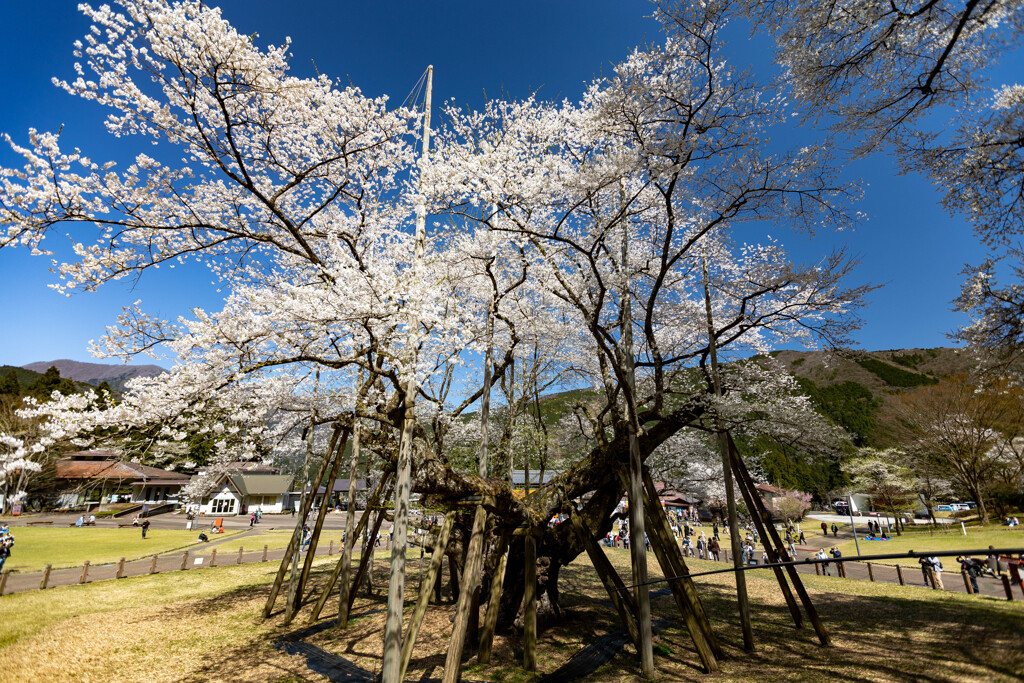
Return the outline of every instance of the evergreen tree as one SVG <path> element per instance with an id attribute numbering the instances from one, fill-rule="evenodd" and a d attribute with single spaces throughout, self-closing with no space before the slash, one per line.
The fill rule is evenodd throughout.
<path id="1" fill-rule="evenodd" d="M 11 370 L 0 379 L 0 394 L 7 394 L 17 396 L 21 394 L 21 387 L 16 372 Z"/>

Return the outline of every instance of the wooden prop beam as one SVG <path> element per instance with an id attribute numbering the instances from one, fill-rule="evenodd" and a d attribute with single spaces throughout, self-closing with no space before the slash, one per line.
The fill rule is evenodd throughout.
<path id="1" fill-rule="evenodd" d="M 524 656 L 523 665 L 525 670 L 529 672 L 535 672 L 537 668 L 536 645 L 537 632 L 536 611 L 536 542 L 533 534 L 529 534 L 524 537 L 525 547 L 525 580 L 523 614 L 524 620 Z"/>
<path id="2" fill-rule="evenodd" d="M 439 580 L 442 565 L 456 514 L 453 510 L 446 515 L 431 555 L 426 581 L 421 582 L 417 603 L 411 618 L 402 644 L 400 674 L 400 680 L 404 680 L 421 624 L 434 586 Z"/>
<path id="3" fill-rule="evenodd" d="M 470 611 L 474 601 L 474 593 L 479 581 L 482 567 L 483 544 L 485 532 L 486 512 L 482 506 L 476 506 L 467 556 L 452 632 L 450 637 L 442 683 L 458 683 L 461 667 L 461 663 L 469 621 Z"/>
<path id="4" fill-rule="evenodd" d="M 345 566 L 346 558 L 350 563 L 352 548 L 356 539 L 367 523 L 369 515 L 369 510 L 377 506 L 384 488 L 390 480 L 391 470 L 383 472 L 382 478 L 367 504 L 367 508 L 352 534 L 346 534 L 345 544 L 347 559 L 344 552 L 335 567 L 307 622 L 313 622 L 318 618 L 328 599 L 338 578 Z M 347 605 L 347 575 L 343 579 L 341 588 L 343 595 L 342 604 Z M 339 613 L 339 625 L 345 628 L 347 620 L 347 612 L 343 615 Z"/>
<path id="5" fill-rule="evenodd" d="M 504 577 L 508 556 L 509 539 L 507 535 L 502 538 L 499 549 L 500 557 L 498 565 L 492 578 L 490 598 L 486 612 L 483 626 L 481 630 L 478 652 L 478 663 L 489 666 L 493 642 L 493 638 L 497 623 Z"/>
<path id="6" fill-rule="evenodd" d="M 310 542 L 296 586 L 292 600 L 287 607 L 284 625 L 288 625 L 301 607 L 303 603 L 302 597 L 315 555 L 319 539 L 329 507 L 328 502 L 339 472 L 343 455 L 351 430 L 344 428 L 336 450 L 328 455 L 332 456 L 333 466 L 329 470 L 324 494 L 311 535 Z M 321 482 L 316 482 L 310 494 L 314 499 Z"/>
<path id="7" fill-rule="evenodd" d="M 749 511 L 757 532 L 764 541 L 765 550 L 770 562 L 775 563 L 782 561 L 780 555 L 783 549 L 775 546 L 775 539 L 770 536 L 766 527 L 770 526 L 775 530 L 769 519 L 763 519 L 763 514 L 754 499 L 760 497 L 756 490 L 748 487 L 746 479 L 741 476 L 737 463 L 738 455 L 735 451 L 731 440 L 730 445 L 733 455 L 732 459 L 733 471 L 736 480 L 742 497 Z M 773 570 L 784 598 L 793 618 L 795 627 L 799 629 L 803 627 L 803 617 L 781 567 L 775 566 Z"/>
<path id="8" fill-rule="evenodd" d="M 671 532 L 665 512 L 657 498 L 649 473 L 644 468 L 643 475 L 644 483 L 643 502 L 646 509 L 651 546 L 666 577 L 676 577 L 668 579 L 668 584 L 706 673 L 712 673 L 719 669 L 717 660 L 721 653 L 721 648 L 714 634 L 695 588 L 688 576 L 688 569 Z"/>
<path id="9" fill-rule="evenodd" d="M 686 596 L 686 603 L 692 609 L 703 634 L 716 658 L 721 659 L 725 658 L 724 651 L 715 634 L 701 600 L 695 584 L 689 576 L 690 572 L 681 551 L 676 544 L 665 512 L 659 500 L 657 506 L 652 503 L 657 499 L 656 488 L 648 470 L 644 468 L 643 473 L 645 492 L 645 503 L 650 509 L 650 514 L 658 523 L 664 537 L 670 540 L 668 560 L 673 564 L 676 572 L 675 576 L 683 577 L 680 584 Z"/>
<path id="10" fill-rule="evenodd" d="M 349 592 L 348 599 L 348 611 L 350 612 L 355 600 L 358 587 L 362 581 L 367 569 L 368 564 L 375 551 L 375 542 L 385 516 L 381 511 L 376 517 L 373 528 L 370 534 L 367 550 L 361 556 L 359 566 Z M 392 484 L 384 498 L 389 497 L 394 487 Z M 369 514 L 369 505 L 365 514 Z"/>
<path id="11" fill-rule="evenodd" d="M 802 582 L 795 566 L 787 565 L 786 569 L 795 590 L 814 628 L 822 646 L 831 646 L 831 640 Z M 749 489 L 754 490 L 753 481 L 731 437 L 727 432 L 727 439 L 730 445 L 730 450 L 738 472 L 738 478 L 743 478 L 746 482 Z M 782 541 L 773 525 L 768 525 L 768 532 L 778 547 L 782 547 Z M 760 513 L 768 512 L 760 496 L 754 496 L 754 503 Z"/>
<path id="12" fill-rule="evenodd" d="M 313 496 L 309 496 L 304 500 L 297 519 L 296 527 L 290 540 L 279 568 L 262 614 L 264 619 L 269 618 L 283 583 L 284 577 L 290 565 L 294 551 L 300 541 L 302 526 L 312 504 Z M 317 483 L 322 479 L 330 463 L 330 458 L 325 457 L 316 478 Z M 328 453 L 332 452 L 341 430 L 339 425 L 336 429 L 328 448 Z"/>
<path id="13" fill-rule="evenodd" d="M 636 608 L 629 591 L 623 583 L 605 554 L 595 542 L 589 530 L 578 514 L 570 514 L 570 520 L 573 530 L 579 541 L 583 544 L 588 555 L 612 602 L 616 609 L 634 644 L 639 643 L 640 636 L 635 617 Z"/>

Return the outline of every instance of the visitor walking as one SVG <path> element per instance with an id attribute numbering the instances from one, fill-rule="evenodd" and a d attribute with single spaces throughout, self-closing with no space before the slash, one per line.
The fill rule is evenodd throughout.
<path id="1" fill-rule="evenodd" d="M 711 539 L 708 545 L 708 550 L 710 554 L 712 560 L 719 561 L 720 545 L 717 535 Z"/>
<path id="2" fill-rule="evenodd" d="M 149 530 L 151 523 L 149 519 L 146 519 L 142 522 L 141 527 L 142 535 L 142 539 L 146 539 L 148 530 Z"/>

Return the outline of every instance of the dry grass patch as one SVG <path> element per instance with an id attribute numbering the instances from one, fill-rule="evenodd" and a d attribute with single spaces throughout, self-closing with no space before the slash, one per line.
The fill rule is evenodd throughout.
<path id="1" fill-rule="evenodd" d="M 375 595 L 358 595 L 347 631 L 332 628 L 338 600 L 332 599 L 317 625 L 306 624 L 307 609 L 287 628 L 282 628 L 280 608 L 267 622 L 259 618 L 276 565 L 272 563 L 187 571 L 7 596 L 0 600 L 0 670 L 9 681 L 145 680 L 150 681 L 241 681 L 324 680 L 308 667 L 307 656 L 321 662 L 347 660 L 373 674 L 380 671 L 387 565 L 385 552 L 375 561 Z M 795 630 L 770 572 L 763 570 L 748 573 L 757 649 L 752 653 L 743 653 L 730 574 L 697 578 L 706 607 L 729 657 L 713 680 L 992 681 L 1020 680 L 1024 667 L 1024 608 L 1022 604 L 907 587 L 812 576 L 803 576 L 836 646 L 820 648 L 812 629 Z M 563 622 L 544 631 L 537 647 L 540 673 L 551 673 L 583 648 L 618 628 L 617 619 L 589 563 L 581 559 L 561 571 Z M 697 657 L 678 619 L 671 596 L 655 600 L 653 613 L 662 625 L 656 641 L 656 664 L 661 681 L 712 681 L 697 669 Z M 441 676 L 454 608 L 446 589 L 444 604 L 429 608 L 409 671 L 409 681 Z M 525 683 L 532 678 L 521 671 L 522 641 L 517 633 L 496 636 L 492 667 L 485 669 L 466 659 L 465 676 L 477 680 Z M 619 683 L 636 680 L 637 659 L 630 645 L 584 680 Z M 408 614 L 418 587 L 416 555 L 410 558 L 407 586 Z M 314 589 L 322 584 L 337 557 L 318 560 L 311 581 Z M 288 655 L 273 644 L 283 638 L 300 639 L 306 656 Z M 608 555 L 625 579 L 629 575 L 629 552 L 609 549 Z M 691 561 L 692 569 L 721 568 L 722 564 Z M 660 577 L 656 563 L 651 565 L 652 578 Z"/>

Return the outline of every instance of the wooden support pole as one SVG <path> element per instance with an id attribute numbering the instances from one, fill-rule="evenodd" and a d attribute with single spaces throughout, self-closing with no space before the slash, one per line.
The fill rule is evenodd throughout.
<path id="1" fill-rule="evenodd" d="M 358 417 L 353 416 L 351 456 L 349 466 L 349 487 L 347 493 L 345 528 L 341 542 L 341 583 L 339 589 L 339 602 L 337 624 L 338 628 L 345 628 L 349 617 L 348 604 L 348 594 L 351 589 L 351 564 L 352 556 L 359 533 L 356 529 L 355 517 L 357 510 L 356 486 L 361 449 L 361 423 Z M 360 369 L 357 382 L 357 413 L 362 406 L 362 399 L 364 395 L 363 373 Z M 367 511 L 360 517 L 365 518 L 368 513 Z M 367 461 L 367 470 L 370 468 Z"/>
<path id="2" fill-rule="evenodd" d="M 124 576 L 125 557 L 121 557 L 119 561 L 117 570 L 116 574 L 116 578 L 119 579 L 123 578 Z"/>
<path id="3" fill-rule="evenodd" d="M 786 570 L 792 584 L 814 628 L 820 644 L 825 647 L 831 645 L 831 639 L 794 565 L 787 565 Z M 736 470 L 738 479 L 742 478 L 746 483 L 748 490 L 756 493 L 756 488 L 730 434 L 726 433 Z M 766 530 L 778 549 L 784 548 L 783 542 L 774 526 L 768 523 Z M 762 515 L 767 516 L 767 509 L 759 495 L 753 495 L 754 503 Z"/>
<path id="4" fill-rule="evenodd" d="M 336 450 L 327 452 L 327 458 L 333 462 L 333 467 L 329 468 L 324 496 L 319 509 L 318 515 L 311 533 L 310 542 L 294 591 L 289 594 L 290 601 L 286 607 L 284 625 L 288 625 L 301 607 L 303 592 L 314 560 L 319 539 L 328 509 L 328 500 L 337 478 L 342 461 L 342 457 L 347 444 L 350 433 L 349 429 L 343 428 Z M 315 494 L 323 479 L 313 482 L 311 498 L 315 498 Z"/>
<path id="5" fill-rule="evenodd" d="M 44 590 L 47 588 L 50 575 L 51 571 L 51 565 L 47 564 L 44 569 L 43 575 L 42 579 L 40 583 L 40 590 Z"/>
<path id="6" fill-rule="evenodd" d="M 333 539 L 331 539 L 329 545 L 328 552 L 328 556 L 332 556 L 334 551 L 334 548 Z"/>
<path id="7" fill-rule="evenodd" d="M 154 555 L 152 558 L 149 574 L 153 574 L 157 573 L 158 555 Z"/>
<path id="8" fill-rule="evenodd" d="M 215 567 L 216 565 L 217 548 L 213 548 L 211 551 L 210 562 L 210 567 Z"/>
<path id="9" fill-rule="evenodd" d="M 875 580 L 874 571 L 872 563 L 868 562 L 866 564 L 870 582 L 874 582 Z"/>
<path id="10" fill-rule="evenodd" d="M 696 589 L 688 575 L 689 570 L 672 534 L 666 514 L 658 499 L 654 483 L 646 469 L 642 471 L 643 482 L 643 500 L 651 545 L 666 577 L 677 577 L 668 582 L 675 601 L 707 674 L 719 670 L 717 659 L 724 654 L 711 626 Z"/>
<path id="11" fill-rule="evenodd" d="M 475 512 L 464 571 L 452 630 L 449 641 L 442 681 L 446 683 L 457 683 L 461 670 L 461 663 L 473 600 L 474 592 L 478 585 L 482 566 L 483 542 L 486 520 L 486 512 L 482 505 L 477 505 Z"/>
<path id="12" fill-rule="evenodd" d="M 10 571 L 9 569 L 4 569 L 0 575 L 0 596 L 2 596 L 5 588 Z"/>
<path id="13" fill-rule="evenodd" d="M 339 608 L 338 626 L 342 628 L 347 627 L 348 611 L 350 603 L 348 599 L 350 589 L 348 573 L 345 569 L 350 565 L 352 549 L 351 545 L 363 530 L 369 518 L 369 510 L 373 509 L 378 506 L 384 488 L 390 481 L 391 472 L 386 470 L 367 504 L 367 509 L 361 518 L 358 526 L 350 536 L 346 536 L 345 551 L 332 572 L 308 620 L 310 623 L 318 619 L 340 574 L 342 578 Z M 351 587 L 351 592 L 355 593 L 355 585 Z"/>
<path id="14" fill-rule="evenodd" d="M 508 538 L 506 535 L 502 540 L 499 552 L 501 557 L 492 579 L 489 600 L 481 633 L 478 654 L 478 662 L 483 665 L 489 665 L 493 644 L 493 638 L 496 627 L 505 572 L 508 556 Z"/>
<path id="15" fill-rule="evenodd" d="M 400 674 L 400 680 L 404 680 L 418 634 L 429 600 L 434 583 L 439 584 L 440 573 L 456 513 L 453 511 L 448 513 L 436 539 L 427 574 L 427 580 L 421 583 L 418 599 L 402 642 Z"/>
<path id="16" fill-rule="evenodd" d="M 737 462 L 739 455 L 735 448 L 730 435 L 729 440 L 732 459 L 733 474 L 742 497 L 757 531 L 764 543 L 765 550 L 771 563 L 777 563 L 781 561 L 780 553 L 782 546 L 777 547 L 773 544 L 775 539 L 770 536 L 766 527 L 771 526 L 774 532 L 774 527 L 770 521 L 763 520 L 761 507 L 756 504 L 761 499 L 756 489 L 751 490 L 746 479 L 741 473 Z M 774 574 L 794 622 L 794 626 L 798 629 L 803 628 L 803 617 L 781 567 L 773 567 Z"/>
<path id="17" fill-rule="evenodd" d="M 262 613 L 264 619 L 269 618 L 296 550 L 301 542 L 301 530 L 310 509 L 315 496 L 311 495 L 303 498 L 297 518 L 296 525 L 283 557 Z M 326 456 L 315 479 L 318 483 L 322 479 L 332 459 Z M 335 430 L 332 440 L 328 447 L 328 453 L 332 452 L 334 447 L 334 439 L 340 436 L 340 424 Z M 302 482 L 304 488 L 307 482 Z"/>
<path id="18" fill-rule="evenodd" d="M 236 559 L 236 564 L 242 564 L 243 558 L 244 547 L 240 547 L 238 551 L 237 560 Z"/>
<path id="19" fill-rule="evenodd" d="M 78 584 L 85 584 L 88 580 L 88 572 L 90 564 L 90 560 L 84 560 L 81 574 Z"/>
<path id="20" fill-rule="evenodd" d="M 898 582 L 901 586 L 905 585 L 905 581 L 902 569 L 902 566 L 897 564 L 896 566 Z"/>
<path id="21" fill-rule="evenodd" d="M 528 672 L 535 672 L 537 668 L 536 649 L 537 626 L 536 619 L 536 550 L 535 539 L 531 532 L 524 537 L 525 547 L 525 575 L 523 615 L 524 625 L 524 642 L 523 667 Z"/>
<path id="22" fill-rule="evenodd" d="M 821 574 L 821 569 L 820 564 L 816 563 L 814 565 L 816 575 L 820 576 Z"/>
<path id="23" fill-rule="evenodd" d="M 640 636 L 635 617 L 636 608 L 631 595 L 605 554 L 595 542 L 585 522 L 576 514 L 570 514 L 570 522 L 573 526 L 574 533 L 579 541 L 583 544 L 588 556 L 623 624 L 635 645 L 639 640 Z"/>
<path id="24" fill-rule="evenodd" d="M 961 573 L 965 588 L 965 592 L 968 594 L 974 594 L 973 586 L 971 585 L 968 574 L 966 570 L 961 570 Z"/>
<path id="25" fill-rule="evenodd" d="M 188 566 L 187 564 L 189 556 L 189 551 L 185 550 L 182 557 L 182 560 L 180 570 L 187 570 Z"/>
<path id="26" fill-rule="evenodd" d="M 1003 574 L 1001 577 L 1005 593 L 1008 601 L 1013 601 L 1014 599 L 1012 589 L 1008 575 Z M 49 569 L 49 565 L 47 565 L 47 572 Z"/>
<path id="27" fill-rule="evenodd" d="M 269 545 L 265 544 L 263 549 L 262 558 L 261 562 L 267 562 L 268 558 L 268 546 Z"/>
<path id="28" fill-rule="evenodd" d="M 366 551 L 362 554 L 358 568 L 351 586 L 348 596 L 348 611 L 350 612 L 355 600 L 358 587 L 361 583 L 366 573 L 369 562 L 375 551 L 375 540 L 384 519 L 384 513 L 375 514 L 375 520 L 373 528 L 369 536 L 369 540 Z M 365 513 L 369 514 L 369 507 Z M 389 494 L 392 487 L 389 487 Z"/>

